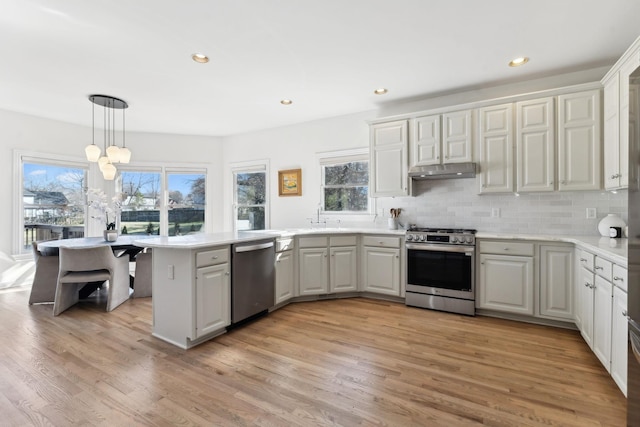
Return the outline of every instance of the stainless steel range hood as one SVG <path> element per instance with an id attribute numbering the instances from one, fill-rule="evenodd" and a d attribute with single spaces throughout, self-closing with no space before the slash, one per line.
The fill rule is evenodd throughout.
<path id="1" fill-rule="evenodd" d="M 411 179 L 416 180 L 441 179 L 472 178 L 476 176 L 476 163 L 469 163 L 456 163 L 436 165 L 427 165 L 410 167 L 408 175 Z"/>

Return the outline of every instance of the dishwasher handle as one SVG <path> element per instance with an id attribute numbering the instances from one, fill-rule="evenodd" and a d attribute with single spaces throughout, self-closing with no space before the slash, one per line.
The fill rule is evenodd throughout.
<path id="1" fill-rule="evenodd" d="M 274 246 L 274 242 L 269 242 L 265 243 L 252 245 L 236 246 L 235 245 L 234 249 L 236 253 L 248 252 L 253 251 L 264 249 L 267 249 Z"/>

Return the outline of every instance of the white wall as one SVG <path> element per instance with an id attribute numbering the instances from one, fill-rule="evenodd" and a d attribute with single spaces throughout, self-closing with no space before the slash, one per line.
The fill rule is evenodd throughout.
<path id="1" fill-rule="evenodd" d="M 368 146 L 368 120 L 447 106 L 545 90 L 597 81 L 606 73 L 609 67 L 605 67 L 526 82 L 451 94 L 434 98 L 383 105 L 379 110 L 338 117 L 224 138 L 225 164 L 260 159 L 270 159 L 271 228 L 293 228 L 310 226 L 307 219 L 315 214 L 320 198 L 320 171 L 317 158 L 319 152 Z M 377 213 L 388 212 L 390 207 L 403 208 L 400 221 L 426 226 L 470 227 L 490 231 L 530 233 L 543 233 L 547 232 L 580 235 L 597 235 L 597 221 L 608 213 L 617 213 L 626 220 L 626 191 L 615 194 L 601 191 L 539 194 L 507 195 L 476 195 L 477 184 L 474 179 L 434 181 L 420 185 L 416 197 L 376 199 Z M 278 169 L 303 168 L 303 197 L 278 197 L 277 185 Z M 328 218 L 341 220 L 341 225 L 383 228 L 387 226 L 386 214 L 350 217 L 345 215 Z M 224 183 L 225 201 L 231 202 L 231 175 L 226 169 Z M 585 207 L 597 208 L 598 220 L 585 219 Z M 232 224 L 231 208 L 225 208 L 225 228 L 230 229 Z M 491 218 L 491 209 L 497 207 L 501 209 L 501 218 Z"/>
<path id="2" fill-rule="evenodd" d="M 14 183 L 19 171 L 14 170 L 13 157 L 14 150 L 34 152 L 46 155 L 61 155 L 71 157 L 84 162 L 84 147 L 90 142 L 91 136 L 90 128 L 3 110 L 0 110 L 0 168 L 3 172 L 4 179 L 0 180 L 0 199 L 5 201 L 0 207 L 0 223 L 6 225 L 0 235 L 0 251 L 9 254 L 14 253 L 12 246 L 12 235 L 17 219 L 13 218 L 14 203 L 17 199 L 13 193 Z M 209 137 L 127 132 L 127 145 L 133 152 L 132 162 L 137 165 L 146 162 L 159 162 L 169 165 L 176 163 L 206 163 L 210 165 L 210 182 L 212 186 L 210 209 L 210 216 L 215 230 L 220 230 L 222 222 L 221 196 L 222 162 L 222 138 Z M 96 183 L 89 182 L 89 186 L 95 187 L 104 184 L 100 177 Z M 92 173 L 90 179 L 100 174 Z"/>

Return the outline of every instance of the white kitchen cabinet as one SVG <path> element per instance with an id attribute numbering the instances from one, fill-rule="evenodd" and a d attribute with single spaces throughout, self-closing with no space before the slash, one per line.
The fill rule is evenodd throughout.
<path id="1" fill-rule="evenodd" d="M 611 371 L 611 361 L 612 307 L 613 289 L 612 284 L 596 274 L 595 280 L 593 322 L 594 320 L 593 335 L 593 346 L 592 348 L 594 353 L 609 372 Z"/>
<path id="2" fill-rule="evenodd" d="M 341 235 L 340 236 L 302 237 L 298 239 L 299 250 L 298 254 L 299 260 L 299 271 L 300 295 L 315 295 L 339 292 L 357 291 L 358 286 L 357 235 Z"/>
<path id="3" fill-rule="evenodd" d="M 362 275 L 363 291 L 396 296 L 401 296 L 401 273 L 400 269 L 401 261 L 401 240 L 399 237 L 377 236 L 363 236 L 362 243 Z"/>
<path id="4" fill-rule="evenodd" d="M 480 270 L 477 303 L 478 308 L 528 315 L 534 315 L 534 266 L 533 257 L 480 253 Z"/>
<path id="5" fill-rule="evenodd" d="M 328 250 L 326 246 L 319 248 L 300 248 L 298 253 L 299 265 L 299 280 L 300 286 L 299 295 L 315 295 L 328 293 Z"/>
<path id="6" fill-rule="evenodd" d="M 555 319 L 570 320 L 574 320 L 573 293 L 574 285 L 573 275 L 574 269 L 573 250 L 572 246 L 540 245 L 539 249 L 540 269 L 540 290 L 539 295 L 540 301 L 539 310 L 541 316 Z"/>
<path id="7" fill-rule="evenodd" d="M 582 337 L 589 346 L 593 349 L 594 305 L 594 274 L 586 268 L 580 267 L 578 275 L 578 279 L 576 283 L 576 296 L 579 301 L 577 304 L 578 308 L 577 315 L 579 319 L 576 323 L 579 327 Z"/>
<path id="8" fill-rule="evenodd" d="M 463 110 L 442 114 L 442 146 L 443 156 L 442 163 L 450 163 L 473 162 L 472 128 L 473 125 L 472 120 L 472 110 Z"/>
<path id="9" fill-rule="evenodd" d="M 624 394 L 627 395 L 627 367 L 628 335 L 627 302 L 627 293 L 618 287 L 613 287 L 612 331 L 611 344 L 611 376 Z"/>
<path id="10" fill-rule="evenodd" d="M 294 238 L 287 238 L 285 239 L 276 239 L 276 263 L 275 267 L 276 273 L 276 281 L 275 286 L 276 292 L 274 300 L 277 305 L 289 300 L 294 297 L 295 284 L 294 275 L 294 254 L 293 250 Z"/>
<path id="11" fill-rule="evenodd" d="M 412 137 L 410 142 L 411 150 L 410 162 L 412 166 L 439 164 L 441 163 L 441 132 L 440 125 L 441 119 L 440 115 L 429 115 L 431 116 L 417 117 L 412 122 L 413 128 Z"/>
<path id="12" fill-rule="evenodd" d="M 602 83 L 604 87 L 604 181 L 605 189 L 614 189 L 627 188 L 629 180 L 628 158 L 629 140 L 629 132 L 635 129 L 629 127 L 629 119 L 632 107 L 630 100 L 629 76 L 640 64 L 640 37 L 622 56 L 619 60 L 603 78 Z"/>
<path id="13" fill-rule="evenodd" d="M 602 174 L 601 157 L 600 102 L 600 90 L 592 90 L 558 96 L 558 133 L 557 137 L 558 149 L 558 190 L 563 191 L 586 190 L 596 190 L 601 188 Z"/>
<path id="14" fill-rule="evenodd" d="M 513 104 L 504 104 L 478 109 L 478 131 L 480 172 L 478 176 L 480 187 L 480 193 L 514 192 L 513 180 L 514 176 L 513 161 Z"/>
<path id="15" fill-rule="evenodd" d="M 197 269 L 196 280 L 196 337 L 199 338 L 228 326 L 231 320 L 230 305 L 230 269 L 228 263 L 226 263 Z"/>
<path id="16" fill-rule="evenodd" d="M 516 103 L 517 124 L 516 129 L 516 163 L 517 177 L 516 192 L 532 192 L 553 191 L 555 187 L 555 154 L 556 150 L 555 137 L 555 120 L 554 97 L 540 98 Z"/>
<path id="17" fill-rule="evenodd" d="M 343 247 L 330 247 L 330 292 L 334 292 L 357 291 L 357 246 L 347 246 Z"/>
<path id="18" fill-rule="evenodd" d="M 374 124 L 370 126 L 370 161 L 369 184 L 369 193 L 371 197 L 404 196 L 408 194 L 407 176 L 408 170 L 408 120 L 400 120 L 391 122 Z"/>

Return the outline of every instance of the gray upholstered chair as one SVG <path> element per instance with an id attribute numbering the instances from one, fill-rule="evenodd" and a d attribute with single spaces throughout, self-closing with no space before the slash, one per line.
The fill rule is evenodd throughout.
<path id="1" fill-rule="evenodd" d="M 148 248 L 137 254 L 135 258 L 135 271 L 133 285 L 133 292 L 132 297 L 135 298 L 152 296 L 152 250 Z"/>
<path id="2" fill-rule="evenodd" d="M 128 256 L 116 257 L 113 253 L 111 247 L 105 245 L 86 248 L 80 248 L 60 247 L 60 269 L 57 283 L 53 311 L 56 316 L 78 302 L 79 298 L 78 291 L 87 282 L 107 281 L 108 293 L 106 311 L 111 311 L 127 300 L 129 296 Z"/>
<path id="3" fill-rule="evenodd" d="M 59 269 L 59 256 L 43 256 L 37 247 L 38 242 L 32 242 L 32 247 L 34 256 L 35 268 L 35 272 L 29 299 L 29 305 L 39 303 L 53 303 L 54 301 Z"/>

